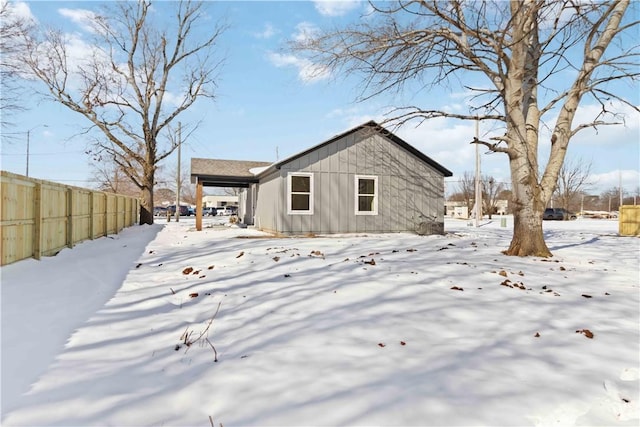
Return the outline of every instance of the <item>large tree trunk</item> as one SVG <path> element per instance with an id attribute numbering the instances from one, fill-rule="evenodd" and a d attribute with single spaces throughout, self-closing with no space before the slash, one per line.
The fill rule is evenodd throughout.
<path id="1" fill-rule="evenodd" d="M 153 192 L 155 176 L 153 169 L 151 171 L 145 170 L 141 192 L 140 224 L 141 225 L 146 224 L 150 225 L 154 223 L 154 217 L 153 213 L 154 207 L 154 201 Z"/>
<path id="2" fill-rule="evenodd" d="M 526 161 L 521 158 L 511 158 L 510 163 L 513 186 L 512 196 L 514 220 L 514 229 L 510 247 L 502 253 L 507 255 L 520 256 L 533 256 L 548 257 L 552 256 L 544 240 L 542 225 L 542 217 L 546 203 L 544 199 L 544 194 L 538 184 L 533 171 L 525 166 Z"/>
<path id="3" fill-rule="evenodd" d="M 153 208 L 153 192 L 152 187 L 146 185 L 142 190 L 142 194 L 140 206 L 140 225 L 146 224 L 150 225 L 154 223 Z"/>

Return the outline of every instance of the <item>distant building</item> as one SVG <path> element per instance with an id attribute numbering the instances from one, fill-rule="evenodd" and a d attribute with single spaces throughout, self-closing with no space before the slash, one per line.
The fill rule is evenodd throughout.
<path id="1" fill-rule="evenodd" d="M 452 218 L 467 219 L 474 216 L 475 208 L 474 199 L 470 200 L 472 207 L 467 206 L 465 201 L 445 201 L 445 216 Z M 505 215 L 508 211 L 508 200 L 501 199 L 496 201 L 496 205 L 494 215 Z M 484 211 L 484 215 L 488 215 L 488 213 Z"/>
<path id="2" fill-rule="evenodd" d="M 445 201 L 445 216 L 452 218 L 466 219 L 469 218 L 469 209 L 464 201 Z"/>
<path id="3" fill-rule="evenodd" d="M 217 208 L 229 206 L 233 206 L 238 207 L 238 200 L 239 200 L 238 196 L 226 195 L 209 195 L 202 198 L 203 203 L 203 207 L 215 207 Z"/>

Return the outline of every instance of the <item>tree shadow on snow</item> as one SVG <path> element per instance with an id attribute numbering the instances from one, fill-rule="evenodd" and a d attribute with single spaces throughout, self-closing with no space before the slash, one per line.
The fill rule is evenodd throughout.
<path id="1" fill-rule="evenodd" d="M 453 417 L 462 424 L 504 425 L 525 423 L 523 402 L 534 405 L 540 397 L 551 400 L 561 395 L 573 378 L 594 367 L 582 362 L 574 331 L 584 319 L 567 319 L 571 310 L 582 308 L 589 300 L 555 297 L 543 291 L 546 275 L 517 275 L 539 261 L 500 256 L 489 258 L 478 249 L 478 237 L 435 236 L 427 238 L 407 237 L 405 247 L 395 240 L 334 238 L 300 239 L 221 239 L 173 249 L 152 246 L 140 259 L 141 267 L 131 271 L 119 293 L 74 334 L 71 343 L 29 395 L 25 405 L 9 421 L 39 424 L 46 409 L 54 405 L 58 411 L 46 415 L 47 425 L 115 424 L 120 425 L 207 425 L 209 416 L 226 425 L 407 425 L 421 419 L 420 425 L 444 425 Z M 198 336 L 221 305 L 206 336 L 216 348 L 219 362 L 215 363 L 213 350 L 204 340 L 189 347 L 181 337 L 186 330 Z M 513 282 L 526 282 L 525 290 L 501 286 L 503 268 Z M 604 319 L 610 306 L 599 306 Z M 586 391 L 572 390 L 578 398 Z M 541 330 L 544 340 L 533 335 Z M 557 356 L 570 353 L 574 359 Z"/>

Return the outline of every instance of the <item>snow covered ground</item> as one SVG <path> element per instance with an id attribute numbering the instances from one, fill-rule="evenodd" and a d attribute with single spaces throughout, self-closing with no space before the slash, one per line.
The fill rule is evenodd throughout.
<path id="1" fill-rule="evenodd" d="M 205 218 L 205 230 L 196 233 L 192 219 L 129 228 L 119 235 L 84 243 L 43 261 L 27 260 L 1 268 L 2 371 L 2 425 L 75 426 L 216 426 L 443 425 L 564 425 L 638 425 L 640 421 L 640 326 L 640 238 L 618 237 L 616 220 L 586 220 L 544 223 L 546 237 L 553 259 L 507 257 L 501 254 L 511 239 L 511 221 L 503 228 L 497 219 L 478 228 L 459 220 L 447 220 L 445 236 L 371 235 L 276 239 L 254 230 L 214 226 L 221 218 Z"/>

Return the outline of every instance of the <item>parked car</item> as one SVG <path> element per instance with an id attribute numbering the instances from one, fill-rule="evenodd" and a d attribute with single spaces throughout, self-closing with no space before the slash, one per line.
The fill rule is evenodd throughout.
<path id="1" fill-rule="evenodd" d="M 237 206 L 225 206 L 224 208 L 220 208 L 220 210 L 218 213 L 221 215 L 236 215 L 238 210 Z"/>
<path id="2" fill-rule="evenodd" d="M 203 209 L 203 216 L 216 216 L 218 213 L 216 208 L 214 207 L 206 207 L 204 208 Z"/>
<path id="3" fill-rule="evenodd" d="M 180 205 L 180 216 L 189 216 L 190 214 L 189 207 L 185 205 Z M 167 207 L 167 211 L 168 211 L 172 214 L 170 215 L 175 215 L 176 209 L 176 205 L 174 204 L 175 205 L 170 205 Z"/>
<path id="4" fill-rule="evenodd" d="M 543 220 L 573 220 L 577 219 L 577 214 L 573 213 L 562 208 L 546 208 L 543 214 Z"/>
<path id="5" fill-rule="evenodd" d="M 157 206 L 155 207 L 154 208 L 154 216 L 166 216 L 166 214 L 167 208 L 163 206 Z"/>

